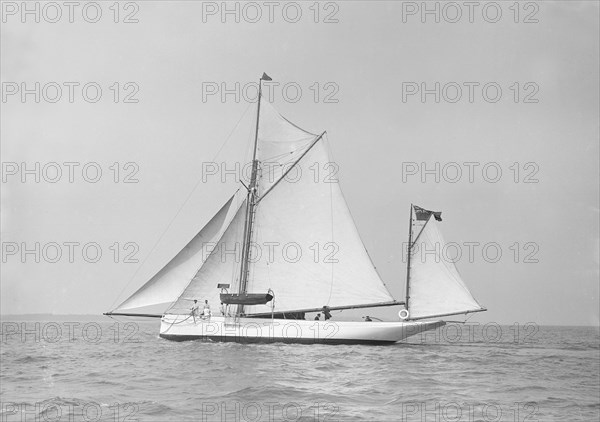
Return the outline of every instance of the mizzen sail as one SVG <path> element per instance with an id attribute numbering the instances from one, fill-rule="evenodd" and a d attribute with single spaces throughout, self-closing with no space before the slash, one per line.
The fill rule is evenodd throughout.
<path id="1" fill-rule="evenodd" d="M 412 220 L 413 240 L 410 250 L 410 257 L 407 301 L 411 319 L 418 319 L 483 311 L 485 310 L 474 298 L 460 275 L 455 264 L 446 252 L 446 244 L 439 229 L 438 221 L 442 218 L 430 212 L 426 219 L 420 218 L 416 209 L 415 216 Z"/>

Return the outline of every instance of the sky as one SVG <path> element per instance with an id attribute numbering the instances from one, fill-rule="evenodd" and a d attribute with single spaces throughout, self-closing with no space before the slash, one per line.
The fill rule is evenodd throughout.
<path id="1" fill-rule="evenodd" d="M 406 269 L 401 247 L 407 240 L 410 203 L 444 213 L 442 227 L 446 240 L 460 245 L 463 256 L 456 264 L 473 294 L 489 311 L 473 316 L 470 321 L 551 325 L 599 325 L 599 5 L 592 1 L 512 2 L 478 3 L 474 11 L 429 1 L 424 15 L 420 2 L 276 2 L 271 11 L 262 3 L 227 3 L 233 12 L 225 13 L 220 2 L 187 2 L 138 1 L 111 6 L 114 2 L 82 3 L 73 10 L 38 3 L 39 16 L 23 13 L 20 2 L 3 2 L 1 37 L 1 83 L 2 226 L 1 313 L 97 314 L 112 309 L 157 272 L 202 228 L 232 193 L 233 184 L 202 180 L 206 163 L 244 162 L 252 136 L 253 88 L 264 71 L 280 84 L 269 90 L 274 107 L 293 123 L 316 134 L 326 130 L 333 161 L 339 166 L 339 180 L 365 246 L 392 295 L 402 301 Z M 394 318 L 396 310 L 377 310 L 377 315 Z"/>

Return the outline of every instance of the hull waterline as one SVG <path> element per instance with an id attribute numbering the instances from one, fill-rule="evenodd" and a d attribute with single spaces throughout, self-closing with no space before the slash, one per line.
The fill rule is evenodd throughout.
<path id="1" fill-rule="evenodd" d="M 432 330 L 446 324 L 442 321 L 372 322 L 338 321 L 319 321 L 221 317 L 213 317 L 202 319 L 198 317 L 194 318 L 188 315 L 164 315 L 161 320 L 160 337 L 175 341 L 200 340 L 222 342 L 253 343 L 284 343 L 307 344 L 366 344 L 381 345 L 392 344 L 424 331 Z"/>

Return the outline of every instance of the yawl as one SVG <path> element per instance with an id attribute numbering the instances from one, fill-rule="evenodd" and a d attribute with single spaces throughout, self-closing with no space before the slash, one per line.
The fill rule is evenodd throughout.
<path id="1" fill-rule="evenodd" d="M 310 166 L 330 163 L 323 134 L 314 134 L 300 128 L 283 117 L 262 96 L 262 80 L 272 80 L 264 73 L 259 85 L 250 180 L 239 189 L 173 259 L 132 295 L 107 315 L 154 316 L 161 318 L 160 337 L 172 340 L 206 339 L 216 341 L 351 344 L 389 344 L 445 324 L 441 317 L 486 310 L 472 296 L 452 261 L 440 255 L 444 242 L 438 227 L 442 214 L 411 205 L 410 214 L 406 295 L 404 302 L 395 300 L 378 274 L 360 238 L 338 183 L 323 177 L 315 178 Z M 400 321 L 349 321 L 304 319 L 318 312 L 329 315 L 329 311 L 403 305 L 399 313 Z M 159 315 L 136 313 L 136 309 L 157 304 L 168 304 L 167 309 Z M 268 254 L 263 245 L 293 246 L 293 251 L 285 255 Z M 206 300 L 212 306 L 212 312 L 190 311 L 198 300 L 201 309 Z M 330 253 L 316 257 L 312 250 L 326 246 Z"/>

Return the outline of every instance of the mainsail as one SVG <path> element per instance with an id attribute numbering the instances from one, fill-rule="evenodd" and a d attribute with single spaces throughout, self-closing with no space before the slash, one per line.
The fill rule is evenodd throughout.
<path id="1" fill-rule="evenodd" d="M 441 218 L 430 211 L 424 219 L 417 216 L 417 212 L 426 211 L 421 209 L 415 210 L 415 218 L 411 212 L 412 243 L 409 249 L 410 257 L 409 261 L 407 285 L 407 300 L 410 319 L 418 319 L 483 311 L 485 310 L 474 298 L 466 286 L 459 273 L 454 262 L 446 254 L 446 244 L 441 234 L 436 217 Z"/>
<path id="2" fill-rule="evenodd" d="M 254 241 L 258 246 L 253 261 L 250 266 L 249 291 L 261 292 L 270 288 L 275 292 L 274 312 L 314 309 L 318 309 L 324 306 L 340 307 L 390 302 L 394 300 L 377 273 L 360 238 L 342 194 L 336 172 L 337 166 L 328 158 L 325 140 L 314 137 L 309 149 L 285 177 L 260 199 L 256 214 Z M 247 308 L 248 314 L 269 311 L 264 305 Z"/>
<path id="3" fill-rule="evenodd" d="M 231 282 L 233 292 L 274 293 L 274 301 L 264 305 L 247 305 L 243 312 L 248 315 L 261 313 L 302 311 L 327 306 L 335 308 L 387 303 L 396 303 L 379 277 L 364 248 L 343 197 L 335 175 L 330 173 L 335 166 L 329 159 L 322 135 L 316 135 L 299 128 L 278 114 L 270 104 L 263 102 L 259 118 L 259 130 L 257 136 L 257 158 L 259 166 L 257 177 L 257 196 L 250 250 L 246 291 L 241 291 L 240 278 L 236 273 L 240 267 L 240 254 L 243 242 L 246 202 L 239 210 L 213 252 L 191 280 L 174 305 L 169 309 L 169 313 L 189 313 L 190 301 L 207 299 L 212 303 L 219 303 L 218 283 Z"/>

